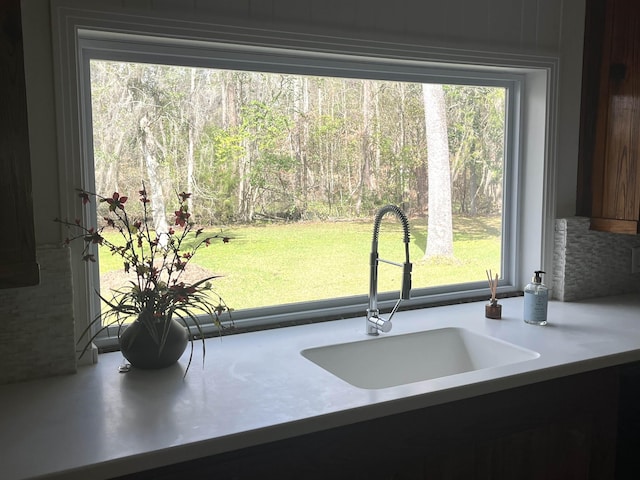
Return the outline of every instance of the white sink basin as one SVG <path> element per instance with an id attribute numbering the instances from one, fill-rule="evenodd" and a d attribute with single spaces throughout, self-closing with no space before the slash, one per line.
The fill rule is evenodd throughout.
<path id="1" fill-rule="evenodd" d="M 463 328 L 444 328 L 408 334 L 383 336 L 354 342 L 304 349 L 301 354 L 306 358 L 334 375 L 359 388 L 370 389 L 384 388 L 515 363 L 538 358 L 538 353 L 494 338 L 478 334 Z"/>

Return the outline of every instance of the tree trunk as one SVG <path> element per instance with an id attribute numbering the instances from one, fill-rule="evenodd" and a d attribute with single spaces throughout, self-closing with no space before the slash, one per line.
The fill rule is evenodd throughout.
<path id="1" fill-rule="evenodd" d="M 371 105 L 372 101 L 371 82 L 365 80 L 362 84 L 363 85 L 362 108 L 361 152 L 362 162 L 360 180 L 360 186 L 361 190 L 357 205 L 357 214 L 360 214 L 363 198 L 377 196 L 377 185 L 375 175 L 372 166 L 372 118 Z"/>
<path id="2" fill-rule="evenodd" d="M 242 221 L 248 222 L 251 221 L 250 202 L 249 200 L 251 196 L 250 189 L 249 179 L 251 156 L 249 151 L 251 147 L 247 140 L 243 140 L 242 143 L 244 148 L 244 152 L 238 160 L 238 166 L 239 180 L 237 190 L 237 211 Z"/>
<path id="3" fill-rule="evenodd" d="M 477 200 L 479 188 L 478 184 L 477 171 L 477 165 L 473 162 L 470 169 L 470 185 L 469 192 L 471 196 L 470 201 L 469 214 L 475 217 L 477 214 Z"/>
<path id="4" fill-rule="evenodd" d="M 162 246 L 166 246 L 167 242 L 167 235 L 169 228 L 166 218 L 166 212 L 161 179 L 159 175 L 159 166 L 155 154 L 155 143 L 153 135 L 149 126 L 149 119 L 144 115 L 140 120 L 140 127 L 142 139 L 142 149 L 149 183 L 148 188 L 148 196 L 151 201 L 151 207 L 154 229 L 159 239 Z"/>
<path id="5" fill-rule="evenodd" d="M 453 257 L 453 240 L 451 190 L 451 179 L 444 93 L 442 85 L 434 84 L 423 84 L 423 90 L 428 159 L 428 227 L 427 242 L 425 252 L 425 259 L 436 256 Z"/>
<path id="6" fill-rule="evenodd" d="M 309 136 L 308 116 L 310 105 L 309 82 L 307 77 L 298 78 L 294 85 L 293 116 L 294 128 L 292 134 L 292 144 L 295 157 L 299 165 L 297 172 L 297 188 L 301 195 L 300 201 L 302 205 L 295 205 L 305 211 L 308 204 L 309 182 L 308 147 L 307 143 Z M 295 195 L 293 195 L 295 204 Z"/>
<path id="7" fill-rule="evenodd" d="M 187 123 L 188 134 L 187 157 L 187 192 L 193 193 L 195 184 L 194 180 L 195 158 L 195 131 L 197 123 L 196 113 L 196 97 L 195 99 L 196 88 L 195 79 L 196 73 L 195 69 L 191 69 L 190 76 L 190 94 L 188 108 L 189 113 Z M 187 199 L 187 205 L 190 213 L 193 211 L 193 200 L 192 196 Z"/>

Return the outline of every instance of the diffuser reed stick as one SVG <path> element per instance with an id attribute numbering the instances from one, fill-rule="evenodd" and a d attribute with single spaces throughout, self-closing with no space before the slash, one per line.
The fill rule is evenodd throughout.
<path id="1" fill-rule="evenodd" d="M 501 314 L 502 306 L 498 303 L 496 295 L 497 295 L 497 291 L 499 276 L 496 272 L 495 277 L 491 270 L 486 270 L 487 279 L 488 281 L 491 294 L 490 303 L 485 306 L 485 316 L 488 318 L 497 319 L 501 319 Z"/>
<path id="2" fill-rule="evenodd" d="M 491 294 L 490 302 L 493 304 L 497 303 L 497 298 L 496 298 L 498 282 L 499 276 L 497 272 L 495 275 L 495 279 L 493 276 L 491 270 L 486 270 L 486 273 L 488 281 Z"/>

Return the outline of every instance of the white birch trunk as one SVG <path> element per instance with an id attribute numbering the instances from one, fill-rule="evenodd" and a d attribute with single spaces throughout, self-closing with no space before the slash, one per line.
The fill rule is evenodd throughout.
<path id="1" fill-rule="evenodd" d="M 188 107 L 189 111 L 188 124 L 187 168 L 187 192 L 193 193 L 195 185 L 194 178 L 195 150 L 195 132 L 197 121 L 195 90 L 195 69 L 191 69 L 190 78 L 190 95 Z M 193 195 L 187 199 L 187 205 L 189 212 L 193 212 Z"/>
<path id="2" fill-rule="evenodd" d="M 453 240 L 451 190 L 451 171 L 450 167 L 444 92 L 442 85 L 436 84 L 423 84 L 423 90 L 428 161 L 428 231 L 425 258 L 438 256 L 443 257 L 453 257 Z"/>
<path id="3" fill-rule="evenodd" d="M 146 116 L 141 118 L 140 123 L 143 138 L 142 145 L 143 155 L 147 172 L 149 184 L 147 190 L 148 197 L 150 200 L 154 229 L 160 241 L 161 246 L 166 247 L 168 240 L 167 236 L 169 228 L 166 218 L 166 212 L 162 187 L 162 183 L 159 174 L 159 168 L 157 160 L 154 153 L 155 148 L 153 136 L 149 127 L 149 122 Z"/>

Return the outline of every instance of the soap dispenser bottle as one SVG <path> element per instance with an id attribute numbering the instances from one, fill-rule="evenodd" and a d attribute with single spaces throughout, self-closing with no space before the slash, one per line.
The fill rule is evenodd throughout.
<path id="1" fill-rule="evenodd" d="M 524 322 L 536 325 L 547 325 L 547 320 L 548 294 L 549 288 L 542 283 L 542 275 L 546 272 L 540 271 L 535 271 L 531 282 L 524 288 Z"/>

